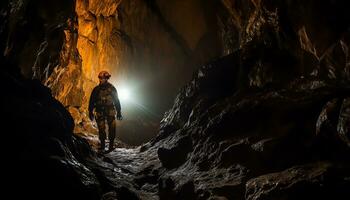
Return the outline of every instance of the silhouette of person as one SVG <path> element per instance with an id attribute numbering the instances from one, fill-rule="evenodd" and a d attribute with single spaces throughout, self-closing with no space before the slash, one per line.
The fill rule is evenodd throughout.
<path id="1" fill-rule="evenodd" d="M 98 76 L 100 84 L 94 88 L 91 94 L 89 102 L 89 118 L 93 121 L 95 117 L 98 126 L 99 134 L 100 145 L 99 150 L 103 152 L 105 148 L 106 132 L 106 125 L 108 125 L 109 152 L 114 149 L 114 141 L 116 134 L 116 114 L 118 120 L 122 120 L 121 107 L 116 88 L 112 84 L 107 81 L 112 76 L 106 71 L 101 71 Z"/>

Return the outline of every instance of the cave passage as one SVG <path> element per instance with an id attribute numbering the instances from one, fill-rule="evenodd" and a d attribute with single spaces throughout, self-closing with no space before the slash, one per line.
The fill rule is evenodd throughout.
<path id="1" fill-rule="evenodd" d="M 28 71 L 28 76 L 39 76 L 47 86 L 51 88 L 55 97 L 68 108 L 75 121 L 75 133 L 92 141 L 96 141 L 97 133 L 96 124 L 88 119 L 86 111 L 89 97 L 93 88 L 98 84 L 97 74 L 101 71 L 105 70 L 112 74 L 110 81 L 119 91 L 124 118 L 122 122 L 117 123 L 117 139 L 129 145 L 139 145 L 147 142 L 156 136 L 160 122 L 166 111 L 170 109 L 179 90 L 191 77 L 197 67 L 222 55 L 219 32 L 213 29 L 217 26 L 214 13 L 217 6 L 210 7 L 213 3 L 208 2 L 204 4 L 199 1 L 174 1 L 170 3 L 165 1 L 144 1 L 140 0 L 124 1 L 114 1 L 76 0 L 73 11 L 74 19 L 68 19 L 68 27 L 64 30 L 63 47 L 60 53 L 59 66 L 53 67 L 46 67 L 46 76 L 40 75 L 42 71 L 39 66 L 33 67 L 33 72 Z M 182 20 L 181 15 L 191 20 Z M 207 47 L 211 47 L 210 51 Z"/>
<path id="2" fill-rule="evenodd" d="M 8 0 L 0 0 L 0 99 L 3 163 L 3 197 L 12 199 L 137 200 L 281 200 L 310 199 L 327 200 L 331 199 L 348 200 L 350 195 L 350 14 L 345 0 L 305 0 L 282 1 L 255 0 Z M 99 151 L 100 143 L 96 120 L 90 120 L 89 100 L 93 90 L 99 83 L 99 74 L 103 70 L 111 74 L 109 82 L 117 89 L 123 117 L 123 121 L 117 121 L 115 147 L 108 151 Z M 115 94 L 113 88 L 105 85 L 110 94 Z"/>

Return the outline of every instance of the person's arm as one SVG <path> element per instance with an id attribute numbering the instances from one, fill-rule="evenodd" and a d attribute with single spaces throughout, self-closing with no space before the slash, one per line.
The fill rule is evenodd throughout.
<path id="1" fill-rule="evenodd" d="M 121 109 L 121 105 L 118 97 L 118 93 L 115 87 L 113 87 L 113 95 L 112 95 L 115 108 L 117 111 L 117 117 L 118 119 L 122 119 Z"/>
<path id="2" fill-rule="evenodd" d="M 96 96 L 96 89 L 97 91 L 96 87 L 95 87 L 92 92 L 89 100 L 89 105 L 88 109 L 89 113 L 89 117 L 92 121 L 94 117 L 93 115 L 93 111 L 95 106 Z"/>

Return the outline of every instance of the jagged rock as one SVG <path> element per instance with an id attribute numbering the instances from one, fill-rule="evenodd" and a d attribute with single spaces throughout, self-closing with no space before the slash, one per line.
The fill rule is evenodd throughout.
<path id="1" fill-rule="evenodd" d="M 83 135 L 87 137 L 91 137 L 92 138 L 98 136 L 98 131 L 97 124 L 89 119 L 86 112 L 84 110 L 71 106 L 69 106 L 68 109 L 74 120 L 75 125 L 74 129 L 74 133 L 78 135 Z"/>
<path id="2" fill-rule="evenodd" d="M 337 79 L 337 78 L 349 80 L 350 76 L 349 71 L 349 62 L 350 64 L 349 55 L 349 38 L 350 33 L 348 31 L 338 42 L 332 45 L 323 56 L 320 62 L 320 72 L 323 73 L 323 76 L 327 76 L 330 79 Z"/>
<path id="3" fill-rule="evenodd" d="M 319 3 L 314 1 L 307 5 L 295 4 L 295 2 L 239 1 L 232 2 L 228 0 L 224 2 L 233 21 L 226 20 L 235 26 L 226 32 L 228 36 L 238 38 L 228 38 L 228 40 L 238 40 L 240 45 L 226 50 L 232 54 L 197 70 L 192 81 L 184 87 L 176 98 L 172 109 L 167 112 L 162 121 L 159 136 L 143 149 L 144 153 L 156 150 L 167 155 L 173 144 L 185 135 L 192 138 L 193 151 L 188 153 L 186 161 L 182 164 L 160 172 L 160 177 L 170 175 L 175 186 L 169 192 L 169 196 L 175 198 L 175 189 L 189 179 L 193 180 L 197 198 L 206 199 L 219 197 L 230 199 L 243 199 L 245 191 L 244 186 L 249 179 L 268 173 L 290 169 L 300 170 L 298 166 L 323 159 L 346 164 L 348 148 L 338 147 L 339 139 L 337 128 L 341 106 L 341 99 L 348 96 L 349 90 L 346 74 L 348 69 L 343 62 L 337 70 L 337 80 L 332 80 L 323 73 L 321 54 L 328 54 L 334 60 L 337 54 L 344 59 L 346 54 L 341 48 L 329 49 L 314 35 L 315 25 L 312 21 L 298 21 L 291 8 L 303 9 Z M 339 46 L 344 39 L 338 33 L 347 33 L 348 22 L 343 22 L 341 28 L 327 36 L 325 44 Z M 331 105 L 324 122 L 319 117 L 324 105 L 333 99 L 338 99 L 335 107 Z M 300 182 L 310 181 L 310 188 L 317 188 L 318 183 L 314 182 L 312 176 L 308 176 Z M 332 20 L 327 12 L 327 28 L 321 29 L 327 33 Z M 331 9 L 331 14 L 340 5 L 327 2 Z M 325 12 L 325 8 L 313 11 L 312 16 Z M 327 131 L 329 122 L 332 122 L 332 134 Z M 320 139 L 323 134 L 333 138 L 332 140 Z M 345 10 L 340 10 L 338 17 L 343 16 Z M 293 180 L 287 179 L 286 184 L 292 184 Z M 300 169 L 302 174 L 310 171 Z M 347 192 L 344 188 L 340 187 L 342 192 Z M 326 183 L 320 178 L 320 184 Z"/>
<path id="4" fill-rule="evenodd" d="M 257 164 L 257 158 L 249 144 L 248 141 L 243 139 L 243 140 L 237 142 L 232 144 L 221 152 L 219 164 L 220 167 L 225 167 L 230 166 L 234 163 L 240 163 L 244 165 L 254 166 L 258 167 Z"/>
<path id="5" fill-rule="evenodd" d="M 346 112 L 346 102 L 348 98 L 343 99 L 341 98 L 337 98 L 330 101 L 324 106 L 322 111 L 319 116 L 316 125 L 316 132 L 318 140 L 316 147 L 321 154 L 327 155 L 333 158 L 337 158 L 339 155 L 339 152 L 347 152 L 349 147 L 347 139 L 347 132 L 346 132 L 348 125 L 346 125 L 348 118 Z M 336 149 L 338 153 L 334 153 Z M 348 160 L 345 157 L 344 160 Z"/>
<path id="6" fill-rule="evenodd" d="M 173 180 L 169 177 L 167 178 L 163 178 L 159 180 L 158 187 L 159 195 L 160 199 L 175 199 L 175 194 L 174 190 L 175 188 L 175 184 Z"/>
<path id="7" fill-rule="evenodd" d="M 21 192 L 15 194 L 13 198 L 60 199 L 99 199 L 101 195 L 101 187 L 100 182 L 91 169 L 87 167 L 86 158 L 97 158 L 87 143 L 73 136 L 74 120 L 64 106 L 52 96 L 52 91 L 39 82 L 47 78 L 58 64 L 60 56 L 65 57 L 63 61 L 74 55 L 70 50 L 71 43 L 74 39 L 74 34 L 65 34 L 65 30 L 69 29 L 73 19 L 74 5 L 72 1 L 58 1 L 48 2 L 39 0 L 31 1 L 10 1 L 1 1 L 1 31 L 1 60 L 0 81 L 1 89 L 5 94 L 0 102 L 1 110 L 6 117 L 2 122 L 2 128 L 8 132 L 2 137 L 6 141 L 3 147 L 7 152 L 4 159 L 8 165 L 5 170 L 8 175 L 4 179 L 7 191 L 13 191 L 13 188 L 20 188 Z M 26 79 L 32 77 L 40 80 Z M 65 40 L 70 42 L 64 45 Z M 57 69 L 57 74 L 62 73 Z"/>
<path id="8" fill-rule="evenodd" d="M 326 162 L 319 162 L 311 164 L 293 167 L 284 171 L 265 175 L 249 180 L 246 185 L 246 199 L 249 200 L 276 199 L 308 199 L 312 198 L 321 199 L 328 199 L 333 198 L 335 194 L 341 199 L 346 199 L 350 192 L 344 188 L 349 187 L 350 181 L 343 177 L 348 177 L 349 174 L 346 169 Z"/>
<path id="9" fill-rule="evenodd" d="M 341 100 L 339 99 L 334 99 L 330 101 L 324 106 L 324 107 L 318 118 L 316 126 L 316 134 L 322 136 L 320 137 L 325 137 L 329 139 L 336 137 L 337 133 L 336 127 L 338 120 L 339 115 L 341 106 Z"/>
<path id="10" fill-rule="evenodd" d="M 161 179 L 160 178 L 159 185 L 159 195 L 160 199 L 170 199 L 168 200 L 175 199 L 187 199 L 185 200 L 195 199 L 196 197 L 194 184 L 191 180 L 176 186 L 173 180 L 169 177 Z"/>
<path id="11" fill-rule="evenodd" d="M 117 196 L 116 192 L 110 192 L 105 194 L 104 194 L 101 199 L 102 200 L 117 200 Z"/>
<path id="12" fill-rule="evenodd" d="M 193 117 L 203 112 L 214 102 L 218 99 L 226 97 L 232 94 L 237 88 L 236 77 L 239 78 L 238 69 L 236 66 L 232 66 L 232 63 L 238 62 L 237 58 L 238 54 L 233 54 L 221 59 L 216 62 L 207 65 L 198 70 L 193 79 L 187 86 L 183 88 L 176 98 L 172 110 L 166 113 L 161 122 L 161 129 L 159 134 L 154 142 L 167 136 L 182 126 L 190 125 L 194 121 Z"/>
<path id="13" fill-rule="evenodd" d="M 101 199 L 102 200 L 134 200 L 138 200 L 141 199 L 137 197 L 137 195 L 132 192 L 128 189 L 124 187 L 120 187 L 122 188 L 117 189 L 117 191 L 109 192 L 103 195 Z"/>
<path id="14" fill-rule="evenodd" d="M 212 193 L 216 195 L 221 196 L 221 198 L 234 199 L 243 199 L 244 197 L 244 193 L 245 189 L 243 184 L 239 184 L 233 183 L 234 184 L 230 184 L 218 185 L 218 186 L 213 188 L 212 191 L 213 191 Z M 213 196 L 213 197 L 211 196 L 210 198 L 216 199 L 218 197 Z"/>
<path id="15" fill-rule="evenodd" d="M 2 42 L 1 49 L 1 54 L 7 57 L 7 61 L 20 68 L 23 75 L 28 78 L 32 78 L 33 77 L 40 80 L 45 80 L 49 76 L 56 66 L 60 57 L 61 48 L 64 43 L 64 30 L 67 22 L 73 15 L 73 10 L 74 6 L 72 1 L 65 0 L 61 1 L 54 1 L 50 3 L 42 0 L 18 0 L 4 0 L 1 6 L 2 14 L 1 18 L 4 19 L 2 25 L 1 38 Z"/>
<path id="16" fill-rule="evenodd" d="M 337 77 L 346 75 L 348 70 L 344 73 L 344 64 L 348 54 L 348 42 L 341 42 L 347 40 L 349 34 L 344 34 L 349 24 L 349 16 L 344 8 L 346 2 L 342 1 L 324 1 L 321 6 L 318 1 L 311 1 L 307 3 L 296 1 L 291 2 L 281 1 L 269 2 L 271 1 L 240 1 L 224 0 L 220 8 L 221 12 L 218 14 L 221 24 L 222 40 L 225 45 L 224 50 L 231 53 L 239 49 L 243 50 L 242 61 L 246 71 L 251 72 L 249 78 L 243 83 L 260 87 L 278 81 L 282 83 L 288 81 L 289 75 L 298 76 L 306 76 L 315 75 L 324 77 Z M 324 22 L 321 28 L 319 25 L 319 19 Z M 302 18 L 294 13 L 304 13 Z M 278 67 L 283 65 L 283 71 Z M 270 49 L 264 52 L 264 48 Z"/>
<path id="17" fill-rule="evenodd" d="M 116 190 L 117 195 L 117 199 L 124 200 L 138 200 L 140 199 L 137 194 L 136 194 L 132 191 L 129 189 L 125 187 L 121 187 Z"/>
<path id="18" fill-rule="evenodd" d="M 228 198 L 221 196 L 213 196 L 208 199 L 210 200 L 228 200 Z"/>
<path id="19" fill-rule="evenodd" d="M 192 35 L 185 34 L 192 28 L 190 19 L 182 25 L 175 25 L 184 18 L 167 15 L 168 5 L 182 9 L 180 2 L 131 0 L 127 1 L 92 0 L 76 1 L 77 5 L 67 2 L 67 8 L 53 5 L 54 9 L 37 9 L 51 6 L 41 0 L 29 1 L 5 1 L 6 9 L 1 8 L 0 21 L 6 23 L 0 27 L 0 46 L 5 57 L 1 57 L 1 91 L 5 94 L 1 101 L 1 109 L 6 117 L 4 122 L 4 142 L 13 145 L 7 149 L 6 163 L 14 164 L 4 171 L 14 176 L 4 182 L 16 189 L 24 179 L 27 187 L 21 187 L 26 198 L 48 191 L 53 199 L 100 199 L 102 193 L 104 198 L 125 199 L 245 199 L 331 199 L 336 194 L 349 197 L 349 119 L 348 115 L 349 93 L 349 17 L 346 2 L 341 0 L 307 1 L 228 0 L 199 2 L 185 1 L 186 9 L 200 7 L 212 16 L 205 16 L 208 33 L 203 35 L 203 29 Z M 181 72 L 195 68 L 195 64 L 220 55 L 217 50 L 224 52 L 225 56 L 200 68 L 189 83 L 179 93 L 172 108 L 163 118 L 158 137 L 140 149 L 117 149 L 106 155 L 97 155 L 84 140 L 72 135 L 74 120 L 61 104 L 53 98 L 48 89 L 36 81 L 26 80 L 20 75 L 18 65 L 31 77 L 33 67 L 35 74 L 44 76 L 53 93 L 64 105 L 73 106 L 72 112 L 76 117 L 75 122 L 86 128 L 87 117 L 84 113 L 89 92 L 96 83 L 96 72 L 104 67 L 114 69 L 114 64 L 134 67 L 142 77 L 149 72 L 169 73 L 176 67 L 178 74 L 165 75 L 157 84 L 182 81 L 187 78 Z M 176 90 L 164 84 L 164 90 L 150 90 L 151 95 Z M 222 32 L 223 49 L 208 41 L 215 41 Z M 51 21 L 49 16 L 58 10 L 65 10 Z M 31 28 L 26 36 L 30 24 L 40 28 L 37 32 Z M 22 12 L 26 5 L 31 12 Z M 47 72 L 42 73 L 43 66 L 47 67 Z M 217 15 L 220 19 L 220 24 L 215 20 Z M 197 27 L 205 27 L 200 24 L 193 24 Z M 118 74 L 124 72 L 119 67 Z"/>
<path id="20" fill-rule="evenodd" d="M 348 147 L 350 147 L 350 98 L 347 98 L 343 100 L 342 106 L 340 110 L 339 117 L 338 126 L 337 124 L 337 129 L 339 136 Z"/>
<path id="21" fill-rule="evenodd" d="M 195 187 L 193 181 L 189 181 L 177 187 L 179 188 L 176 191 L 176 199 L 181 199 L 188 200 L 195 199 L 196 197 L 195 191 Z"/>
<path id="22" fill-rule="evenodd" d="M 75 125 L 76 124 L 78 124 L 82 123 L 83 119 L 83 118 L 79 110 L 80 109 L 78 109 L 74 107 L 70 106 L 68 109 L 68 110 L 72 116 L 74 120 Z"/>
<path id="23" fill-rule="evenodd" d="M 188 137 L 184 137 L 179 139 L 179 141 L 174 144 L 175 146 L 170 149 L 163 148 L 159 148 L 157 152 L 158 154 L 159 159 L 164 167 L 169 169 L 173 168 L 178 167 L 184 163 L 187 159 L 187 155 L 192 149 L 192 142 L 190 138 Z"/>
<path id="24" fill-rule="evenodd" d="M 144 169 L 144 170 L 137 174 L 134 180 L 139 187 L 144 186 L 147 184 L 158 184 L 159 180 L 159 171 L 157 169 L 153 169 L 154 167 L 154 165 L 152 165 L 147 168 Z"/>
<path id="25" fill-rule="evenodd" d="M 12 149 L 6 157 L 10 165 L 8 172 L 12 174 L 7 180 L 10 188 L 18 187 L 18 183 L 22 182 L 26 186 L 18 196 L 34 197 L 41 200 L 49 195 L 52 199 L 73 198 L 83 197 L 89 199 L 98 199 L 100 195 L 100 184 L 93 172 L 82 163 L 85 158 L 89 155 L 91 156 L 90 147 L 85 145 L 85 151 L 81 142 L 79 142 L 72 136 L 74 124 L 73 119 L 67 110 L 56 100 L 51 95 L 49 89 L 42 85 L 37 81 L 26 80 L 22 78 L 17 78 L 11 74 L 1 73 L 1 88 L 7 95 L 2 100 L 0 105 L 3 112 L 7 117 L 4 121 L 3 128 L 12 133 L 2 137 L 6 141 L 14 141 L 14 144 L 4 144 L 7 148 Z M 85 152 L 85 156 L 79 155 Z M 9 83 L 12 87 L 7 87 Z M 82 151 L 78 150 L 80 147 Z"/>

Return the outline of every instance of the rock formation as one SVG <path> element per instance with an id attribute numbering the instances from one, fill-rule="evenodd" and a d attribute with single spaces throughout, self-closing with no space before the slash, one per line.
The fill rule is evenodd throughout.
<path id="1" fill-rule="evenodd" d="M 185 1 L 168 3 L 168 1 L 144 1 L 140 0 L 122 1 L 115 1 L 77 0 L 75 4 L 75 17 L 70 20 L 65 31 L 65 43 L 60 55 L 59 63 L 45 80 L 45 85 L 51 88 L 55 97 L 66 106 L 72 107 L 74 118 L 83 119 L 77 126 L 76 132 L 90 132 L 94 129 L 86 117 L 87 102 L 93 87 L 97 84 L 97 73 L 102 70 L 108 70 L 113 74 L 112 81 L 116 85 L 133 83 L 139 81 L 146 83 L 140 86 L 140 91 L 145 90 L 149 91 L 145 96 L 146 106 L 158 113 L 163 112 L 170 104 L 180 85 L 184 84 L 189 78 L 196 66 L 220 55 L 220 46 L 217 42 L 218 38 L 212 22 L 215 15 L 208 17 L 201 8 L 204 7 L 200 1 Z M 180 13 L 185 12 L 189 21 L 181 19 Z M 163 98 L 158 97 L 158 92 L 163 93 Z M 143 123 L 154 123 L 154 121 L 147 121 Z M 172 73 L 171 78 L 165 75 Z M 159 89 L 154 91 L 154 87 Z M 174 13 L 174 9 L 178 14 Z"/>
<path id="2" fill-rule="evenodd" d="M 0 104 L 5 118 L 3 122 L 5 162 L 6 186 L 21 191 L 9 194 L 14 198 L 59 199 L 236 199 L 256 200 L 333 199 L 348 199 L 350 192 L 350 132 L 350 62 L 349 58 L 350 34 L 350 16 L 347 11 L 346 2 L 341 0 L 309 1 L 296 0 L 290 1 L 249 0 L 195 1 L 143 1 L 139 0 L 121 1 L 97 1 L 89 0 L 44 2 L 40 0 L 9 0 L 1 2 L 0 22 L 1 74 L 1 88 L 4 94 Z M 194 69 L 196 64 L 207 62 L 193 74 L 192 79 L 180 90 L 171 109 L 163 116 L 157 136 L 148 143 L 136 148 L 119 148 L 105 155 L 97 155 L 84 139 L 73 134 L 73 128 L 92 131 L 83 112 L 88 91 L 95 82 L 94 77 L 102 65 L 120 74 L 138 71 L 152 73 L 164 66 L 172 67 L 181 63 Z M 198 20 L 192 33 L 189 22 L 183 23 L 176 12 L 183 9 L 186 19 L 196 15 Z M 210 52 L 211 38 L 217 46 Z M 140 61 L 148 64 L 137 68 Z M 206 62 L 204 54 L 212 61 Z M 42 86 L 41 81 L 50 87 Z M 159 55 L 159 60 L 153 58 Z"/>
<path id="3" fill-rule="evenodd" d="M 164 115 L 158 136 L 150 143 L 140 148 L 144 152 L 157 152 L 161 165 L 152 166 L 159 172 L 158 193 L 161 199 L 326 199 L 337 197 L 345 199 L 349 196 L 349 164 L 348 132 L 349 120 L 348 112 L 349 86 L 349 66 L 348 53 L 349 18 L 342 1 L 310 2 L 292 1 L 223 1 L 222 8 L 227 12 L 221 16 L 223 36 L 223 41 L 227 41 L 226 51 L 229 55 L 199 69 L 193 80 L 184 87 L 176 98 L 173 108 Z M 150 176 L 148 170 L 144 170 L 144 177 Z"/>

